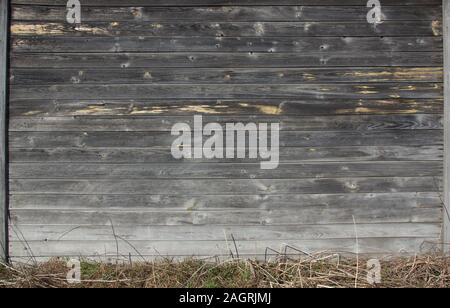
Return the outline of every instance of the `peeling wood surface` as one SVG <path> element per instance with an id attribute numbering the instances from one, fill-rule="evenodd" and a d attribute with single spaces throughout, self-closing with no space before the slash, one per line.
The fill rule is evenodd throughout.
<path id="1" fill-rule="evenodd" d="M 82 5 L 82 24 L 70 25 L 64 21 L 66 0 L 12 0 L 9 143 L 10 149 L 11 249 L 13 258 L 68 256 L 117 257 L 117 243 L 111 231 L 112 223 L 118 235 L 129 243 L 119 241 L 119 255 L 138 257 L 130 244 L 150 259 L 160 255 L 187 256 L 230 255 L 226 239 L 235 237 L 241 256 L 262 256 L 267 247 L 278 249 L 283 242 L 309 252 L 329 250 L 355 252 L 354 216 L 360 239 L 359 252 L 377 254 L 419 253 L 426 251 L 426 243 L 439 241 L 442 222 L 442 163 L 444 155 L 443 22 L 441 0 L 386 0 L 383 4 L 383 23 L 376 26 L 366 23 L 367 6 L 361 0 L 240 0 L 142 0 L 118 1 L 92 0 Z M 205 122 L 279 122 L 281 126 L 280 168 L 274 171 L 261 170 L 253 159 L 176 161 L 170 153 L 172 125 L 179 122 L 192 123 L 194 114 L 203 114 Z"/>

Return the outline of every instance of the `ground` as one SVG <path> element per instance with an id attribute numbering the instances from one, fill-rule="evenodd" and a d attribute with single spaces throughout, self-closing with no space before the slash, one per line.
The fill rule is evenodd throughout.
<path id="1" fill-rule="evenodd" d="M 168 260 L 158 261 L 153 263 L 117 264 L 108 264 L 88 262 L 81 262 L 81 284 L 67 284 L 67 276 L 68 270 L 66 261 L 54 260 L 45 263 L 30 265 L 1 265 L 0 270 L 0 287 L 9 288 L 13 287 L 66 288 L 80 287 L 85 288 L 107 287 L 112 288 L 133 288 L 137 287 L 154 288 L 255 288 L 355 288 L 389 287 L 398 288 L 412 287 L 417 288 L 450 288 L 450 258 L 439 256 L 426 256 L 406 258 L 398 258 L 381 261 L 381 283 L 373 285 L 368 283 L 368 260 L 358 259 L 344 259 L 336 255 L 318 256 L 300 261 L 288 260 L 282 260 L 270 263 L 238 260 L 216 263 L 188 260 L 181 262 L 173 262 Z"/>

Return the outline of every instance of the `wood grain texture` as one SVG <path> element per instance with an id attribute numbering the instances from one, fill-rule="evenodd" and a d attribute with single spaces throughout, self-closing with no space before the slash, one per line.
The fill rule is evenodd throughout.
<path id="1" fill-rule="evenodd" d="M 320 131 L 349 130 L 364 131 L 396 129 L 401 130 L 443 130 L 443 116 L 434 114 L 418 114 L 416 115 L 363 115 L 357 116 L 353 115 L 323 116 L 247 116 L 204 116 L 203 120 L 207 123 L 215 122 L 223 125 L 234 122 L 244 123 L 251 122 L 258 124 L 263 123 L 279 123 L 282 131 Z M 10 119 L 9 132 L 22 131 L 32 132 L 37 131 L 103 131 L 164 131 L 170 132 L 175 123 L 186 123 L 194 128 L 194 118 L 190 116 L 118 116 L 112 117 L 92 116 L 62 117 L 14 117 Z"/>
<path id="2" fill-rule="evenodd" d="M 89 100 L 62 100 L 52 99 L 42 100 L 36 99 L 20 100 L 12 98 L 12 103 L 9 109 L 10 115 L 15 117 L 20 116 L 24 117 L 43 116 L 58 117 L 91 116 L 190 116 L 197 114 L 208 116 L 246 116 L 250 115 L 267 116 L 304 116 L 355 115 L 387 115 L 438 114 L 442 115 L 444 106 L 443 99 L 403 99 L 393 98 L 377 100 L 364 98 L 358 99 L 330 99 L 326 100 L 314 99 L 305 100 L 287 99 L 269 99 L 265 98 L 238 100 L 217 99 L 219 100 L 185 99 L 175 100 L 129 99 L 119 100 L 115 99 Z"/>
<path id="3" fill-rule="evenodd" d="M 6 187 L 7 183 L 7 171 L 6 167 L 7 155 L 7 135 L 6 133 L 7 127 L 6 123 L 7 119 L 7 94 L 8 48 L 8 44 L 7 40 L 8 36 L 8 22 L 9 6 L 8 1 L 1 0 L 0 3 L 0 261 L 7 261 L 8 255 L 8 228 L 7 215 L 8 209 L 7 196 L 8 192 Z"/>
<path id="4" fill-rule="evenodd" d="M 356 53 L 352 54 L 323 52 L 293 53 L 215 53 L 123 53 L 119 54 L 115 53 L 96 54 L 88 53 L 69 54 L 59 53 L 33 53 L 21 54 L 13 53 L 11 57 L 11 68 L 76 68 L 80 69 L 105 68 L 120 68 L 124 69 L 133 68 L 232 68 L 241 67 L 248 68 L 273 67 L 278 68 L 283 67 L 287 68 L 306 67 L 357 67 L 380 66 L 431 67 L 443 67 L 443 57 L 442 52 L 398 52 Z"/>
<path id="5" fill-rule="evenodd" d="M 83 256 L 90 257 L 96 260 L 129 260 L 129 255 L 136 256 L 133 260 L 140 262 L 148 260 L 161 260 L 165 257 L 185 257 L 210 258 L 216 256 L 222 256 L 228 259 L 235 253 L 234 245 L 229 245 L 225 240 L 208 242 L 184 241 L 182 246 L 179 242 L 131 242 L 119 241 L 119 253 L 117 253 L 117 244 L 115 240 L 102 242 L 90 241 L 32 242 L 27 244 L 23 242 L 11 242 L 12 250 L 16 252 L 15 257 L 18 261 L 32 262 L 42 257 L 57 257 Z M 374 255 L 404 255 L 409 256 L 418 253 L 431 253 L 440 239 L 432 238 L 418 238 L 414 239 L 404 238 L 387 239 L 383 238 L 373 238 L 358 240 L 358 246 L 354 239 L 333 240 L 297 240 L 284 243 L 308 253 L 319 251 L 326 253 L 331 253 L 335 252 L 355 256 L 356 253 Z M 278 241 L 241 241 L 236 244 L 241 257 L 264 259 L 266 248 L 271 248 L 277 251 L 283 251 L 285 246 Z M 291 251 L 287 253 L 294 257 L 300 253 Z M 139 256 L 135 251 L 139 251 Z"/>
<path id="6" fill-rule="evenodd" d="M 397 208 L 387 208 L 383 207 L 373 208 L 359 207 L 361 208 L 330 208 L 326 209 L 310 208 L 301 208 L 285 210 L 252 210 L 200 211 L 172 211 L 168 212 L 162 211 L 107 211 L 109 212 L 78 210 L 74 211 L 66 210 L 44 210 L 11 210 L 12 223 L 26 225 L 45 225 L 49 224 L 60 225 L 73 225 L 75 220 L 80 222 L 79 226 L 101 225 L 128 226 L 148 225 L 153 226 L 185 226 L 189 225 L 200 226 L 213 226 L 244 225 L 255 226 L 287 225 L 330 224 L 348 223 L 354 215 L 359 223 L 397 223 L 436 222 L 442 219 L 442 210 L 438 208 L 415 208 L 411 209 Z M 141 239 L 147 241 L 147 237 Z"/>
<path id="7" fill-rule="evenodd" d="M 379 83 L 384 82 L 388 83 L 405 82 L 430 82 L 443 83 L 443 72 L 441 67 L 405 68 L 397 68 L 385 67 L 383 68 L 269 68 L 247 69 L 238 68 L 220 69 L 182 69 L 178 68 L 170 69 L 166 68 L 162 69 L 108 69 L 95 70 L 89 69 L 85 70 L 75 69 L 15 69 L 11 71 L 11 84 L 18 85 L 77 84 L 195 84 L 286 84 L 323 83 Z"/>
<path id="8" fill-rule="evenodd" d="M 259 163 L 247 164 L 234 164 L 230 163 L 225 166 L 221 163 L 148 164 L 69 164 L 65 163 L 61 164 L 12 164 L 10 178 L 15 179 L 126 179 L 249 179 L 287 179 L 320 178 L 363 177 L 374 176 L 372 177 L 442 176 L 442 165 L 441 161 L 433 162 L 412 162 L 359 163 L 332 163 L 282 164 L 275 170 L 261 170 Z"/>
<path id="9" fill-rule="evenodd" d="M 316 51 L 321 52 L 362 52 L 366 51 L 377 52 L 390 51 L 394 52 L 421 51 L 442 51 L 442 37 L 436 37 L 368 37 L 356 37 L 336 38 L 332 37 L 310 38 L 266 38 L 220 38 L 199 38 L 195 37 L 177 38 L 159 38 L 139 36 L 139 37 L 110 38 L 62 37 L 47 38 L 35 37 L 27 37 L 13 38 L 11 44 L 12 50 L 18 53 L 39 52 L 43 53 L 54 52 L 68 53 L 91 52 L 213 52 L 241 52 L 246 53 L 250 52 L 271 53 L 299 53 Z"/>
<path id="10" fill-rule="evenodd" d="M 164 146 L 171 147 L 176 137 L 171 136 L 169 132 L 10 132 L 10 146 L 13 148 L 50 148 L 54 147 L 89 148 L 121 147 L 126 148 L 143 148 Z M 419 130 L 415 131 L 405 130 L 386 130 L 382 131 L 359 132 L 355 131 L 327 131 L 321 132 L 313 131 L 309 132 L 305 131 L 284 131 L 280 132 L 280 147 L 319 147 L 326 145 L 331 147 L 344 146 L 397 146 L 426 145 L 433 146 L 438 145 L 443 146 L 443 140 L 442 132 L 437 130 Z"/>

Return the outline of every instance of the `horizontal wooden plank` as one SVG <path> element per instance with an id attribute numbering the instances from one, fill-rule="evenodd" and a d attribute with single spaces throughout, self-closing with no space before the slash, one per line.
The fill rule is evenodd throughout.
<path id="1" fill-rule="evenodd" d="M 74 37 L 78 36 L 109 37 L 143 36 L 166 37 L 179 37 L 181 32 L 184 36 L 207 37 L 297 37 L 331 36 L 364 37 L 395 36 L 442 36 L 442 25 L 440 21 L 386 21 L 374 27 L 366 21 L 360 22 L 351 21 L 327 22 L 222 22 L 206 22 L 202 21 L 184 22 L 177 21 L 171 22 L 145 23 L 136 21 L 116 22 L 87 22 L 82 19 L 82 24 L 74 26 L 61 20 L 51 22 L 37 21 L 13 21 L 11 27 L 11 35 L 16 36 L 29 36 L 48 37 L 63 36 Z"/>
<path id="2" fill-rule="evenodd" d="M 398 99 L 372 100 L 368 99 L 322 100 L 313 99 L 304 101 L 296 100 L 264 99 L 234 100 L 153 100 L 149 99 L 139 100 L 130 99 L 126 100 L 57 100 L 53 99 L 43 100 L 18 100 L 11 97 L 9 107 L 9 113 L 11 117 L 26 116 L 66 117 L 72 116 L 176 116 L 197 115 L 201 114 L 207 116 L 232 115 L 237 116 L 252 115 L 275 116 L 286 115 L 290 116 L 335 115 L 354 115 L 419 114 L 443 114 L 444 103 L 442 99 Z"/>
<path id="3" fill-rule="evenodd" d="M 11 219 L 14 225 L 63 225 L 88 226 L 93 225 L 134 226 L 143 225 L 168 226 L 187 225 L 206 226 L 212 225 L 216 226 L 239 225 L 289 225 L 294 224 L 298 225 L 307 224 L 337 224 L 344 223 L 351 224 L 353 217 L 360 223 L 407 223 L 414 222 L 433 223 L 441 221 L 442 208 L 417 208 L 409 209 L 380 207 L 376 208 L 367 208 L 363 207 L 351 209 L 333 208 L 300 208 L 293 210 L 274 210 L 266 211 L 262 210 L 250 211 L 237 210 L 233 211 L 184 211 L 180 212 L 174 211 L 167 212 L 163 211 L 86 211 L 78 210 L 74 211 L 60 210 L 11 210 Z"/>
<path id="4" fill-rule="evenodd" d="M 365 224 L 319 225 L 298 226 L 294 225 L 284 226 L 226 226 L 210 226 L 206 227 L 198 226 L 126 226 L 116 227 L 113 232 L 111 226 L 86 226 L 78 228 L 71 226 L 49 225 L 42 226 L 36 225 L 12 225 L 12 229 L 21 230 L 16 234 L 12 231 L 11 240 L 19 243 L 24 237 L 28 242 L 71 241 L 110 241 L 115 239 L 114 234 L 124 240 L 129 241 L 221 241 L 226 239 L 232 242 L 231 234 L 236 241 L 247 241 L 270 240 L 289 241 L 287 240 L 355 239 L 355 227 L 356 227 L 359 239 L 368 238 L 439 238 L 441 229 L 440 224 L 424 223 L 407 223 L 405 224 Z"/>
<path id="5" fill-rule="evenodd" d="M 366 161 L 442 161 L 443 157 L 443 146 L 380 146 L 376 147 L 364 146 L 353 146 L 349 147 L 342 146 L 338 147 L 313 147 L 297 148 L 293 147 L 280 149 L 280 161 L 288 163 L 321 162 L 327 162 L 338 161 L 343 162 Z M 12 163 L 35 162 L 58 162 L 75 163 L 79 162 L 90 163 L 144 163 L 149 162 L 162 163 L 169 162 L 173 163 L 182 162 L 173 158 L 170 148 L 50 148 L 34 148 L 24 149 L 10 149 L 9 161 Z M 250 162 L 250 159 L 236 159 L 214 160 L 207 160 L 208 162 Z M 200 162 L 207 162 L 204 160 L 197 160 Z"/>
<path id="6" fill-rule="evenodd" d="M 321 194 L 325 193 L 329 194 L 352 193 L 421 192 L 434 192 L 440 189 L 439 177 L 397 178 L 353 178 L 331 179 L 300 179 L 296 181 L 288 180 L 180 180 L 64 180 L 10 180 L 10 190 L 12 194 L 128 194 L 196 195 L 201 194 L 207 195 L 226 194 L 238 195 L 243 194 L 265 194 L 269 195 L 286 194 L 312 194 L 316 193 Z"/>
<path id="7" fill-rule="evenodd" d="M 217 22 L 224 21 L 329 21 L 367 21 L 368 8 L 364 6 L 253 6 L 203 7 L 101 7 L 81 7 L 83 21 L 109 21 L 113 22 L 126 21 L 156 22 L 161 21 L 196 21 L 200 20 Z M 440 6 L 431 6 L 425 7 L 411 5 L 407 6 L 391 7 L 387 6 L 383 8 L 382 21 L 395 20 L 442 20 L 442 10 Z M 54 6 L 12 6 L 12 20 L 21 20 L 60 21 L 66 16 L 66 8 Z"/>
<path id="8" fill-rule="evenodd" d="M 203 117 L 203 123 L 218 123 L 224 126 L 228 123 L 279 123 L 281 131 L 319 130 L 356 130 L 360 131 L 394 129 L 404 130 L 443 129 L 443 115 L 421 114 L 419 115 L 367 115 L 355 116 L 351 115 L 333 116 L 288 117 L 284 116 L 207 116 Z M 39 131 L 155 131 L 171 131 L 173 126 L 178 123 L 186 123 L 194 128 L 194 117 L 140 116 L 102 117 L 90 116 L 79 116 L 77 117 L 11 117 L 9 123 L 9 132 L 28 131 L 32 132 Z"/>
<path id="9" fill-rule="evenodd" d="M 132 210 L 181 211 L 194 211 L 198 210 L 205 211 L 230 209 L 235 210 L 271 210 L 290 209 L 294 211 L 298 208 L 302 207 L 335 208 L 352 209 L 360 207 L 369 208 L 377 208 L 381 205 L 392 209 L 397 208 L 442 208 L 441 194 L 436 192 L 410 193 L 390 193 L 373 193 L 367 194 L 363 193 L 341 194 L 312 194 L 254 195 L 194 195 L 187 198 L 183 195 L 90 195 L 14 194 L 10 196 L 10 209 L 55 210 L 59 209 L 76 211 L 77 210 Z"/>
<path id="10" fill-rule="evenodd" d="M 171 136 L 169 132 L 11 132 L 9 143 L 11 148 L 42 148 L 65 147 L 91 148 L 118 147 L 128 147 L 139 148 L 171 146 L 177 137 Z M 293 132 L 280 132 L 280 147 L 321 147 L 325 146 L 329 147 L 346 146 L 386 146 L 443 145 L 443 135 L 441 131 L 437 130 L 420 130 L 416 131 L 406 130 L 386 130 L 380 131 L 357 132 L 355 131 L 319 132 L 315 131 Z M 199 141 L 199 136 L 195 140 Z"/>
<path id="11" fill-rule="evenodd" d="M 191 85 L 181 85 L 177 84 L 165 85 L 158 84 L 142 85 L 64 85 L 32 86 L 22 87 L 13 85 L 10 89 L 10 96 L 15 99 L 127 99 L 131 98 L 142 99 L 148 98 L 157 99 L 249 99 L 262 97 L 267 98 L 290 99 L 358 99 L 362 98 L 373 99 L 404 98 L 443 98 L 443 83 L 408 83 L 405 84 L 293 84 L 273 85 L 269 84 L 259 85 L 250 84 L 244 85 L 219 85 L 215 84 Z"/>
<path id="12" fill-rule="evenodd" d="M 442 52 L 402 52 L 354 53 L 356 54 L 319 52 L 309 53 L 216 53 L 134 53 L 130 54 L 124 53 L 120 54 L 112 53 L 104 54 L 98 53 L 76 54 L 46 53 L 48 54 L 33 53 L 21 54 L 13 53 L 11 57 L 11 68 L 76 68 L 80 69 L 89 68 L 170 68 L 234 68 L 239 67 L 243 68 L 262 67 L 329 67 L 336 66 L 365 67 L 372 66 L 439 67 L 443 67 L 443 57 Z"/>
<path id="13" fill-rule="evenodd" d="M 155 6 L 223 6 L 236 5 L 243 6 L 266 5 L 312 5 L 316 6 L 341 5 L 365 5 L 359 0 L 276 0 L 193 0 L 154 0 L 150 1 L 146 0 L 129 0 L 125 2 L 121 0 L 90 0 L 82 5 L 89 6 L 146 6 L 150 7 Z M 417 5 L 426 6 L 440 5 L 443 3 L 439 0 L 384 0 L 382 5 L 389 6 Z M 14 5 L 43 5 L 66 6 L 66 0 L 13 0 L 10 2 Z"/>
<path id="14" fill-rule="evenodd" d="M 179 38 L 159 38 L 139 36 L 140 37 L 124 37 L 116 38 L 104 37 L 100 38 L 80 37 L 28 37 L 12 38 L 11 43 L 11 51 L 17 53 L 38 52 L 42 53 L 55 52 L 70 53 L 91 52 L 219 52 L 260 52 L 275 53 L 326 52 L 361 52 L 365 51 L 374 52 L 390 51 L 394 52 L 411 51 L 443 51 L 443 37 L 356 37 L 336 38 L 332 37 L 295 39 L 291 38 L 224 38 L 220 37 L 212 38 L 185 37 Z"/>
<path id="15" fill-rule="evenodd" d="M 10 164 L 10 170 L 9 175 L 10 179 L 136 179 L 286 179 L 319 178 L 364 177 L 394 177 L 443 176 L 443 169 L 442 162 L 390 162 L 350 163 L 312 163 L 294 164 L 281 162 L 277 169 L 271 170 L 262 170 L 257 160 L 250 164 L 213 163 L 155 164 L 156 163 L 138 164 L 82 164 L 66 163 L 52 164 L 46 163 Z"/>
<path id="16" fill-rule="evenodd" d="M 218 241 L 206 242 L 184 241 L 182 246 L 179 242 L 131 242 L 119 241 L 119 250 L 116 241 L 100 242 L 91 241 L 57 242 L 11 242 L 11 255 L 17 260 L 24 262 L 20 258 L 32 257 L 32 262 L 37 257 L 77 257 L 82 256 L 98 258 L 124 259 L 129 262 L 130 255 L 137 256 L 139 261 L 148 260 L 161 259 L 167 256 L 200 257 L 220 255 L 230 258 L 232 253 L 236 256 L 235 244 L 224 241 Z M 316 240 L 290 241 L 286 243 L 308 254 L 330 252 L 353 254 L 388 255 L 427 253 L 429 249 L 433 250 L 438 245 L 439 239 L 434 238 L 426 239 L 407 239 L 403 238 L 395 239 L 362 239 L 358 242 L 353 239 L 341 240 Z M 239 256 L 253 256 L 257 255 L 264 260 L 266 248 L 271 248 L 278 251 L 286 246 L 278 241 L 254 241 L 247 242 L 241 241 L 236 244 Z M 289 254 L 299 257 L 305 257 L 301 252 L 289 250 Z"/>
<path id="17" fill-rule="evenodd" d="M 321 83 L 342 83 L 421 82 L 443 82 L 443 69 L 438 67 L 422 68 L 288 68 L 272 69 L 268 68 L 250 69 L 233 68 L 229 69 L 147 69 L 96 69 L 92 70 L 62 69 L 13 69 L 10 74 L 10 83 L 14 85 L 76 84 L 155 84 L 159 83 L 172 84 L 249 84 L 268 83 L 272 84 Z"/>

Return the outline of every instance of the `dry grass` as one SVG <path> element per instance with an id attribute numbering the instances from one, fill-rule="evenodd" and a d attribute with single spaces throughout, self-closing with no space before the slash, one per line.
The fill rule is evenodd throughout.
<path id="1" fill-rule="evenodd" d="M 435 256 L 395 259 L 382 261 L 382 284 L 375 286 L 369 285 L 366 278 L 367 274 L 366 260 L 343 259 L 336 255 L 327 257 L 321 256 L 313 257 L 308 260 L 267 263 L 252 261 L 240 261 L 236 260 L 220 263 L 213 263 L 191 260 L 180 262 L 165 261 L 130 265 L 116 265 L 96 263 L 82 262 L 82 283 L 77 285 L 71 285 L 66 282 L 67 267 L 65 262 L 56 260 L 33 266 L 18 265 L 14 267 L 0 266 L 0 287 L 9 288 L 25 288 L 29 287 L 48 288 L 70 288 L 74 287 L 91 288 L 105 287 L 110 288 L 171 288 L 175 287 L 188 288 L 248 288 L 252 287 L 267 288 L 352 288 L 384 287 L 397 288 L 411 287 L 416 288 L 450 288 L 450 258 Z"/>

